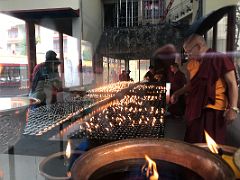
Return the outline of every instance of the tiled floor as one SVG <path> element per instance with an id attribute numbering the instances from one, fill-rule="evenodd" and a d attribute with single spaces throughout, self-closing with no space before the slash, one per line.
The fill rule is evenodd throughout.
<path id="1" fill-rule="evenodd" d="M 166 118 L 165 135 L 165 137 L 168 138 L 179 140 L 183 141 L 185 132 L 185 123 L 182 118 Z"/>
<path id="2" fill-rule="evenodd" d="M 38 168 L 39 164 L 44 157 L 34 156 L 14 155 L 4 154 L 0 154 L 0 180 L 44 180 L 44 179 L 40 174 L 38 170 Z"/>

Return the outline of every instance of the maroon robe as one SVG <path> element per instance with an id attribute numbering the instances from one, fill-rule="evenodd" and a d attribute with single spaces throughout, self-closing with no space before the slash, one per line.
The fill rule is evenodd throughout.
<path id="1" fill-rule="evenodd" d="M 172 72 L 169 73 L 169 81 L 171 84 L 171 88 L 170 93 L 171 95 L 176 91 L 181 88 L 186 84 L 186 79 L 184 73 L 182 73 L 179 69 L 175 74 Z M 170 104 L 169 109 L 169 113 L 170 111 L 171 115 L 178 116 L 182 116 L 184 114 L 185 108 L 185 95 L 181 95 L 178 99 L 178 101 L 174 104 Z"/>
<path id="2" fill-rule="evenodd" d="M 187 97 L 185 114 L 187 122 L 187 130 L 185 136 L 185 141 L 192 143 L 205 142 L 203 131 L 206 129 L 210 135 L 219 143 L 223 143 L 224 145 L 224 140 L 226 128 L 226 124 L 223 115 L 223 111 L 219 111 L 212 109 L 206 107 L 207 104 L 215 104 L 216 82 L 219 78 L 223 78 L 226 73 L 235 69 L 233 62 L 227 56 L 223 54 L 218 52 L 214 52 L 213 50 L 209 49 L 206 54 L 202 58 L 202 62 L 196 75 L 191 79 L 190 83 L 191 85 L 188 97 Z M 219 130 L 222 133 L 218 133 Z"/>
<path id="3" fill-rule="evenodd" d="M 186 79 L 184 73 L 183 73 L 179 70 L 174 74 L 173 72 L 169 73 L 169 80 L 171 84 L 171 92 L 172 90 L 171 94 L 172 93 L 183 87 L 186 83 Z"/>

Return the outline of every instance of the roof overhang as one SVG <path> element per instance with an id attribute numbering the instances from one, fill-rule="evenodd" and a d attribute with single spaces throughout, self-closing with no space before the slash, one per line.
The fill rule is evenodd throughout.
<path id="1" fill-rule="evenodd" d="M 25 20 L 31 19 L 35 19 L 52 18 L 68 18 L 79 17 L 79 9 L 75 10 L 71 8 L 52 8 L 50 9 L 40 9 L 24 10 L 6 11 L 1 11 L 1 13 L 7 14 L 11 16 Z"/>
<path id="2" fill-rule="evenodd" d="M 26 21 L 30 21 L 45 27 L 70 35 L 72 35 L 72 19 L 75 18 L 79 17 L 79 9 L 75 10 L 71 8 L 52 8 L 50 9 L 40 9 L 24 10 L 4 11 L 0 11 L 0 13 L 2 13 L 21 19 Z"/>

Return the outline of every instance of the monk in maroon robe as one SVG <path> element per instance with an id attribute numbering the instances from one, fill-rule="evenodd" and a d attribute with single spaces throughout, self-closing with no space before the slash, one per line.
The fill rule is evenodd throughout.
<path id="1" fill-rule="evenodd" d="M 187 122 L 187 127 L 185 137 L 185 141 L 191 143 L 198 143 L 205 142 L 204 131 L 205 129 L 217 143 L 224 144 L 225 140 L 226 129 L 227 123 L 231 122 L 237 118 L 238 108 L 237 109 L 238 90 L 235 75 L 233 62 L 225 55 L 209 49 L 203 37 L 198 35 L 191 35 L 184 43 L 184 49 L 187 54 L 189 59 L 188 70 L 187 85 L 177 91 L 172 95 L 171 100 L 172 103 L 176 102 L 178 96 L 188 91 L 188 96 L 186 102 L 186 110 L 185 114 Z"/>

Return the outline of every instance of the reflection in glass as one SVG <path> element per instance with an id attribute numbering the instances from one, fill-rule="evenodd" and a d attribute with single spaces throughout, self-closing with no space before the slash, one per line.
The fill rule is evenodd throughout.
<path id="1" fill-rule="evenodd" d="M 79 68 L 80 70 L 79 63 L 79 58 L 78 43 L 78 39 L 67 35 L 64 35 L 65 39 L 65 43 L 63 44 L 64 54 L 64 71 L 65 87 L 81 86 L 80 85 L 80 75 Z"/>
<path id="2" fill-rule="evenodd" d="M 107 57 L 103 57 L 103 84 L 107 84 L 108 82 L 108 58 Z"/>
<path id="3" fill-rule="evenodd" d="M 130 77 L 133 78 L 134 82 L 138 82 L 143 80 L 144 78 L 144 76 L 148 70 L 150 64 L 150 60 L 133 60 L 129 61 L 129 69 L 131 70 Z"/>
<path id="4" fill-rule="evenodd" d="M 129 63 L 129 70 L 131 71 L 130 76 L 130 78 L 132 78 L 134 82 L 138 82 L 139 80 L 139 61 L 137 60 L 130 60 Z"/>
<path id="5" fill-rule="evenodd" d="M 43 62 L 45 62 L 45 54 L 48 50 L 52 50 L 56 52 L 58 57 L 59 57 L 59 33 L 50 29 L 37 25 L 35 25 L 35 30 L 36 46 L 36 50 L 37 64 L 39 64 Z"/>
<path id="6" fill-rule="evenodd" d="M 91 43 L 87 41 L 83 41 L 82 39 L 81 43 L 81 47 L 82 61 L 82 65 L 83 81 L 83 85 L 88 85 L 93 83 L 94 79 L 92 62 L 93 56 L 93 52 Z"/>
<path id="7" fill-rule="evenodd" d="M 26 37 L 25 22 L 19 19 L 8 16 L 0 13 L 1 24 L 0 31 L 1 36 L 0 41 L 0 96 L 14 96 L 23 94 L 27 93 L 28 89 L 28 73 L 26 49 Z"/>
<path id="8" fill-rule="evenodd" d="M 218 26 L 217 31 L 218 29 L 217 34 L 217 48 L 216 50 L 221 52 L 225 52 L 226 51 L 227 37 L 227 16 L 223 17 L 219 22 L 218 21 L 217 28 Z"/>

